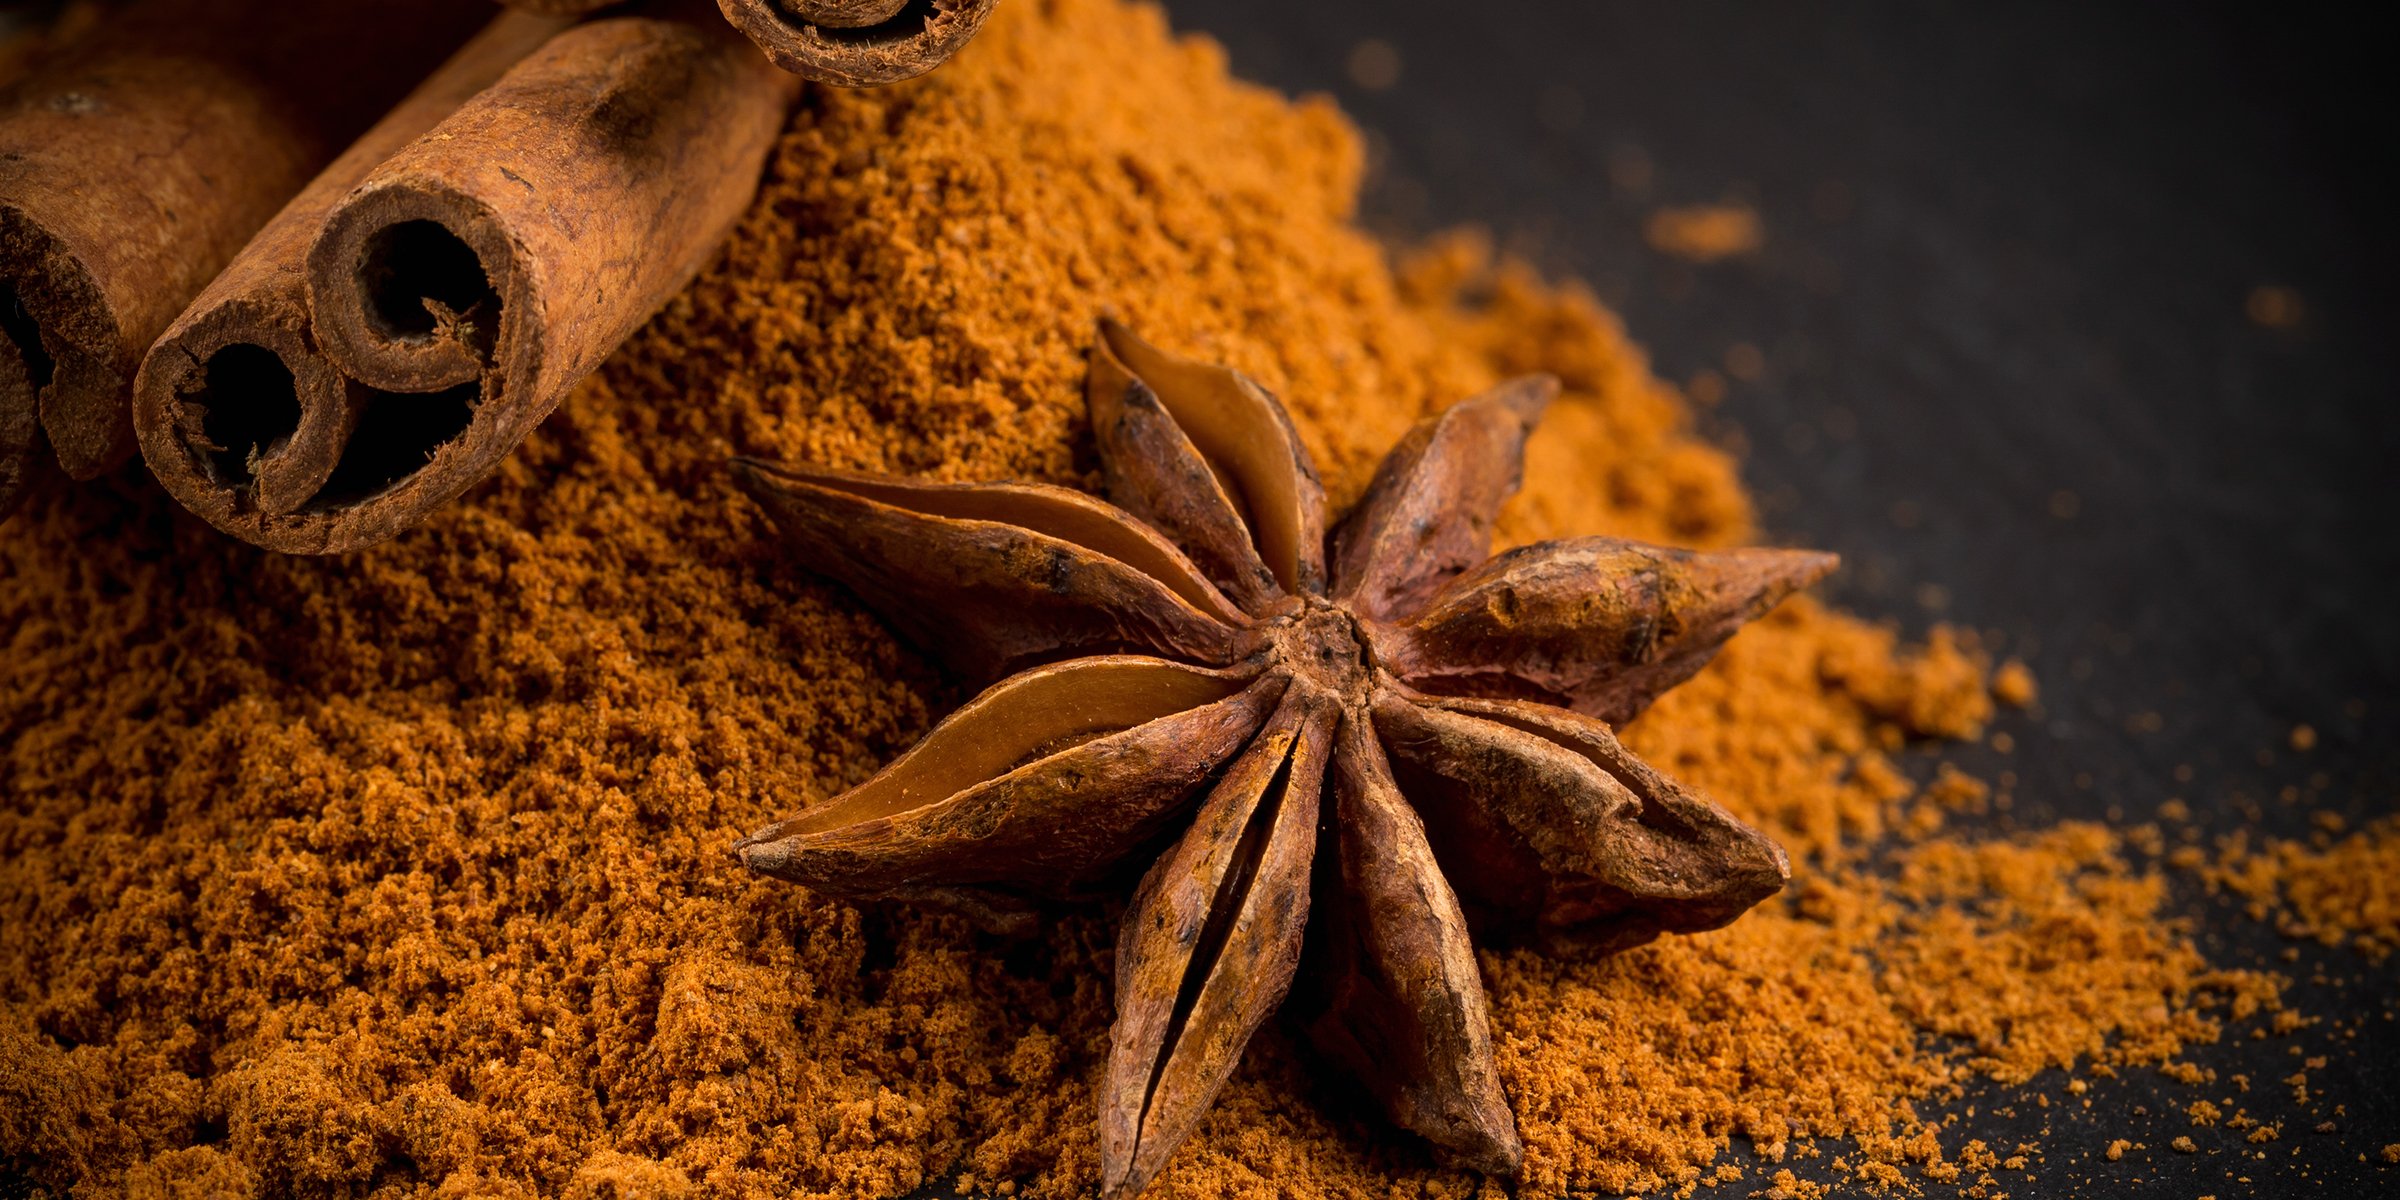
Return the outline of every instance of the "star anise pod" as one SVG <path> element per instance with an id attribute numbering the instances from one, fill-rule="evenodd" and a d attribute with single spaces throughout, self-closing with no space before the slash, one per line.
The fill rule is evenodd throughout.
<path id="1" fill-rule="evenodd" d="M 1625 751 L 1610 730 L 1699 668 L 1740 624 L 1832 569 L 1830 555 L 1759 549 L 1702 554 L 1589 536 L 1488 555 L 1492 518 L 1518 484 L 1525 436 L 1557 388 L 1547 376 L 1514 380 L 1420 424 L 1386 458 L 1361 504 L 1328 538 L 1322 485 L 1279 402 L 1237 372 L 1174 358 L 1107 322 L 1092 355 L 1088 401 L 1112 505 L 1068 489 L 1024 483 L 948 484 L 741 460 L 736 471 L 807 567 L 846 584 L 909 639 L 991 685 L 869 781 L 737 843 L 749 867 L 836 896 L 937 902 L 1001 927 L 1029 925 L 1033 900 L 1086 893 L 1120 865 L 1155 858 L 1130 900 L 1117 947 L 1116 1016 L 1099 1104 L 1104 1195 L 1129 1196 L 1149 1181 L 1199 1121 L 1259 1025 L 1282 1004 L 1300 966 L 1310 1039 L 1455 1166 L 1514 1175 L 1523 1152 L 1497 1071 L 1471 934 L 1584 956 L 1723 925 L 1785 884 L 1789 867 L 1779 847 Z"/>

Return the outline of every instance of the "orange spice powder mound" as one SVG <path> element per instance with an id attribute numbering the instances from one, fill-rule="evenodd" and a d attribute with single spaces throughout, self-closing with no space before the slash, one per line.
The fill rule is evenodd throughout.
<path id="1" fill-rule="evenodd" d="M 1001 943 L 935 914 L 839 904 L 741 873 L 723 851 L 733 836 L 858 783 L 963 697 L 845 596 L 785 560 L 720 466 L 734 452 L 936 476 L 1097 482 L 1080 390 L 1094 317 L 1111 310 L 1175 350 L 1240 366 L 1287 399 L 1341 506 L 1409 423 L 1516 371 L 1555 371 L 1567 388 L 1535 439 L 1506 540 L 1601 532 L 1707 546 L 1755 536 L 1733 462 L 1693 434 L 1688 409 L 1597 302 L 1454 240 L 1398 266 L 1350 223 L 1362 154 L 1337 111 L 1232 81 L 1213 43 L 1171 37 L 1158 10 L 1106 0 L 1003 4 L 975 45 L 926 80 L 867 92 L 808 92 L 725 256 L 577 392 L 491 483 L 414 533 L 342 560 L 275 558 L 214 535 L 133 476 L 22 512 L 0 549 L 0 1172 L 77 1196 L 676 1197 L 892 1196 L 951 1178 L 970 1193 L 1083 1196 L 1096 1176 L 1092 1091 L 1106 1045 L 1114 909 L 1067 912 L 1032 943 Z M 1486 954 L 1501 1061 L 1529 1152 L 1520 1196 L 1758 1186 L 1721 1155 L 1739 1138 L 1776 1164 L 1831 1136 L 1866 1184 L 1973 1183 L 1983 1158 L 1918 1111 L 1981 1075 L 2011 1082 L 2071 1064 L 2159 1063 L 2278 996 L 2272 979 L 2211 972 L 2110 831 L 2083 825 L 1983 843 L 1939 832 L 1980 786 L 1953 774 L 1922 795 L 1895 755 L 1909 738 L 1971 736 L 1991 714 L 1985 663 L 1970 641 L 1942 632 L 1920 645 L 1805 600 L 1786 605 L 1626 732 L 1640 753 L 1786 840 L 1795 886 L 1731 928 L 1590 963 Z M 1154 1196 L 1494 1195 L 1387 1130 L 1273 1024 Z"/>

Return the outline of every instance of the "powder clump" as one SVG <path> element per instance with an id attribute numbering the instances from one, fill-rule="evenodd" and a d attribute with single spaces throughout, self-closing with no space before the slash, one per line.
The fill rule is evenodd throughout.
<path id="1" fill-rule="evenodd" d="M 1106 1047 L 1115 906 L 1068 911 L 1030 943 L 999 942 L 938 914 L 831 902 L 745 877 L 723 852 L 737 834 L 859 783 L 964 697 L 847 597 L 785 560 L 721 467 L 735 453 L 948 478 L 1098 483 L 1082 402 L 1083 354 L 1097 316 L 1111 311 L 1180 353 L 1245 369 L 1286 400 L 1339 508 L 1411 422 L 1515 372 L 1553 371 L 1567 389 L 1528 448 L 1525 491 L 1502 517 L 1503 541 L 1598 533 L 1716 547 L 1756 536 L 1736 470 L 1588 291 L 1548 284 L 1462 237 L 1395 264 L 1350 222 L 1363 155 L 1337 111 L 1231 81 L 1213 43 L 1171 37 L 1157 10 L 1102 0 L 1003 5 L 971 48 L 927 79 L 868 92 L 808 91 L 782 138 L 760 197 L 720 259 L 463 503 L 395 542 L 338 561 L 273 557 L 211 534 L 134 476 L 25 511 L 0 546 L 0 929 L 0 1172 L 140 1196 L 894 1196 L 957 1176 L 978 1192 L 1064 1198 L 1094 1185 L 1093 1084 Z M 1913 738 L 1970 736 L 1993 717 L 1988 665 L 1971 640 L 1941 631 L 1920 645 L 1805 600 L 1783 607 L 1625 733 L 1637 752 L 1781 838 L 1795 855 L 1794 887 L 1734 927 L 1589 964 L 1497 951 L 1483 957 L 1506 1080 L 1529 1150 L 1521 1196 L 1749 1183 L 1718 1156 L 1743 1137 L 1770 1163 L 1817 1159 L 1809 1138 L 1846 1136 L 1861 1180 L 1970 1179 L 1917 1105 L 1956 1095 L 1971 1073 L 2018 1081 L 2053 1066 L 2166 1061 L 2229 1014 L 2274 1004 L 2272 983 L 2208 972 L 2109 831 L 2081 826 L 1974 845 L 1935 832 L 1978 793 L 1952 780 L 1919 819 L 1900 752 Z M 1325 1082 L 1290 1029 L 1272 1024 L 1155 1195 L 1478 1195 Z M 1820 1194 L 1786 1166 L 1772 1194 Z"/>
<path id="2" fill-rule="evenodd" d="M 2337 838 L 2339 818 L 2323 813 L 2323 821 L 2336 825 L 2307 840 L 2268 837 L 2254 843 L 2248 832 L 2235 832 L 2221 841 L 2214 860 L 2199 863 L 2201 876 L 2211 888 L 2231 893 L 2247 901 L 2252 918 L 2272 921 L 2286 937 L 2314 940 L 2328 946 L 2348 945 L 2376 963 L 2400 949 L 2400 817 L 2384 817 Z"/>

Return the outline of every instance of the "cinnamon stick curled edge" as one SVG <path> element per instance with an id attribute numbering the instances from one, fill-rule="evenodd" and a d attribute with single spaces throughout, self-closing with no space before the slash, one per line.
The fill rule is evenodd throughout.
<path id="1" fill-rule="evenodd" d="M 973 38 L 996 0 L 716 0 L 724 16 L 780 68 L 811 80 L 852 87 L 898 82 L 933 70 Z M 511 6 L 538 12 L 581 13 L 596 10 L 614 0 L 501 0 Z"/>
<path id="2" fill-rule="evenodd" d="M 216 388 L 156 354 L 145 390 L 145 453 L 179 499 L 219 528 L 271 549 L 319 554 L 361 548 L 400 533 L 489 474 L 580 379 L 701 268 L 746 207 L 796 82 L 772 68 L 719 21 L 658 7 L 579 24 L 552 38 L 423 134 L 369 169 L 327 209 L 300 263 L 314 354 L 292 358 L 340 383 L 313 382 L 294 366 L 291 404 L 252 459 L 209 435 L 200 397 Z"/>
<path id="3" fill-rule="evenodd" d="M 4 516 L 48 447 L 68 477 L 91 479 L 125 461 L 135 445 L 126 401 L 136 368 L 157 335 L 281 205 L 489 14 L 476 0 L 359 0 L 339 5 L 293 5 L 281 0 L 145 0 L 106 10 L 98 25 L 0 96 L 0 322 L 11 345 L 11 364 L 0 372 L 0 516 Z"/>
<path id="4" fill-rule="evenodd" d="M 275 548 L 294 548 L 291 538 L 330 531 L 323 521 L 278 522 L 313 501 L 326 505 L 373 490 L 391 465 L 344 452 L 356 435 L 374 443 L 434 406 L 428 398 L 379 392 L 346 377 L 320 352 L 309 315 L 304 274 L 306 249 L 336 203 L 380 163 L 439 122 L 568 25 L 564 19 L 508 12 L 490 23 L 285 206 L 166 332 L 144 361 L 135 385 L 134 424 L 145 459 L 157 479 L 180 503 L 220 528 Z"/>
<path id="5" fill-rule="evenodd" d="M 910 78 L 933 70 L 973 38 L 996 0 L 717 0 L 725 18 L 752 40 L 777 66 L 810 79 L 845 86 L 871 86 Z"/>

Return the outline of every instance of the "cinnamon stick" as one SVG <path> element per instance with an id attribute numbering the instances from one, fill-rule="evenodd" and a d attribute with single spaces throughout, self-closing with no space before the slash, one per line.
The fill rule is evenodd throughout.
<path id="1" fill-rule="evenodd" d="M 996 0 L 717 0 L 724 16 L 782 69 L 815 81 L 854 87 L 894 82 L 920 75 L 940 65 L 975 35 Z M 582 13 L 599 9 L 614 0 L 501 0 L 506 5 L 535 12 Z"/>
<path id="2" fill-rule="evenodd" d="M 76 479 L 92 478 L 122 462 L 134 448 L 128 403 L 130 384 L 143 354 L 164 328 L 284 202 L 489 14 L 476 0 L 353 0 L 340 4 L 293 4 L 285 0 L 140 0 L 104 10 L 97 25 L 0 97 L 0 313 L 24 370 L 22 381 L 0 384 L 0 426 L 21 427 L 31 410 L 59 466 Z"/>
<path id="3" fill-rule="evenodd" d="M 375 168 L 330 213 L 306 255 L 306 288 L 320 350 L 350 380 L 385 393 L 426 393 L 424 418 L 346 443 L 389 467 L 373 491 L 315 498 L 276 521 L 221 527 L 277 549 L 332 552 L 367 545 L 399 533 L 488 474 L 581 378 L 702 267 L 747 206 L 797 81 L 774 70 L 701 4 L 654 6 L 578 25 L 557 36 L 424 135 Z"/>
<path id="4" fill-rule="evenodd" d="M 751 39 L 777 66 L 810 79 L 845 86 L 867 86 L 903 80 L 933 70 L 971 39 L 989 14 L 996 0 L 717 0 L 725 18 Z"/>
<path id="5" fill-rule="evenodd" d="M 414 468 L 415 461 L 378 461 L 363 450 L 389 441 L 378 435 L 420 422 L 463 415 L 472 404 L 472 392 L 448 399 L 383 392 L 348 379 L 320 352 L 310 320 L 304 273 L 307 248 L 336 204 L 375 168 L 446 117 L 567 26 L 566 18 L 509 12 L 497 18 L 413 91 L 284 207 L 166 332 L 147 355 L 136 381 L 133 419 L 143 455 L 153 474 L 178 501 L 219 528 L 258 544 L 289 551 L 339 548 L 319 541 L 335 529 L 334 523 L 291 515 L 312 504 L 322 510 L 374 489 L 394 470 Z M 344 455 L 362 428 L 361 454 Z"/>

